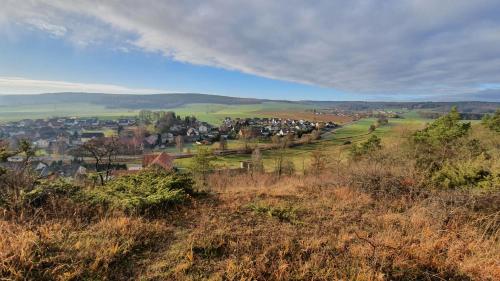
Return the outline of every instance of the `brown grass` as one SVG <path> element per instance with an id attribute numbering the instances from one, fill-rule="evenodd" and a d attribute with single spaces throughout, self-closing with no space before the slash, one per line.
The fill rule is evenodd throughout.
<path id="1" fill-rule="evenodd" d="M 152 219 L 126 216 L 119 214 L 98 217 L 86 223 L 72 219 L 53 218 L 40 223 L 0 221 L 0 273 L 8 280 L 64 280 L 87 279 L 112 280 L 136 279 L 149 280 L 432 280 L 498 280 L 500 276 L 499 210 L 500 196 L 462 192 L 429 191 L 412 196 L 404 193 L 381 197 L 365 186 L 344 185 L 354 180 L 351 176 L 338 177 L 324 172 L 320 177 L 285 177 L 278 181 L 270 175 L 252 177 L 248 175 L 216 176 L 211 179 L 214 194 L 205 198 L 194 199 L 192 203 L 160 218 Z M 352 173 L 357 178 L 367 167 L 356 167 Z M 395 176 L 396 171 L 391 171 L 390 177 Z"/>

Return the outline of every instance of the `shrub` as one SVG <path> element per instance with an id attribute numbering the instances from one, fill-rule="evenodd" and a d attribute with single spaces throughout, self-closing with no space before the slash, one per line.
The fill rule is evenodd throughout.
<path id="1" fill-rule="evenodd" d="M 471 127 L 471 123 L 466 123 L 460 122 L 461 118 L 455 106 L 448 114 L 442 116 L 422 130 L 416 131 L 413 136 L 413 141 L 417 144 L 421 144 L 434 147 L 439 146 L 448 146 L 453 145 L 456 141 L 465 136 L 469 133 Z"/>
<path id="2" fill-rule="evenodd" d="M 384 126 L 389 124 L 389 121 L 387 117 L 382 115 L 382 116 L 379 117 L 376 122 L 376 127 Z"/>
<path id="3" fill-rule="evenodd" d="M 492 188 L 500 186 L 500 175 L 494 173 L 489 169 L 488 164 L 484 156 L 473 159 L 469 159 L 468 161 L 450 161 L 445 163 L 442 168 L 434 173 L 432 180 L 436 185 L 448 188 L 469 187 L 488 188 Z"/>
<path id="4" fill-rule="evenodd" d="M 282 163 L 282 167 L 281 170 L 282 174 L 287 175 L 292 175 L 294 174 L 296 170 L 295 171 L 295 166 L 292 160 L 287 158 L 285 159 L 284 159 Z"/>
<path id="5" fill-rule="evenodd" d="M 470 132 L 470 123 L 464 123 L 460 122 L 460 115 L 454 107 L 448 114 L 442 116 L 432 123 L 427 125 L 424 129 L 416 131 L 410 138 L 414 151 L 414 155 L 417 161 L 417 166 L 422 169 L 432 173 L 440 169 L 443 163 L 448 159 L 453 158 L 456 154 L 457 147 L 460 145 L 460 141 Z"/>
<path id="6" fill-rule="evenodd" d="M 299 210 L 295 207 L 287 205 L 288 206 L 282 206 L 280 205 L 276 206 L 268 205 L 260 203 L 255 203 L 248 206 L 249 209 L 258 214 L 266 214 L 270 217 L 276 218 L 281 222 L 297 223 L 298 221 L 297 210 Z"/>
<path id="7" fill-rule="evenodd" d="M 494 149 L 490 152 L 478 139 L 470 137 L 471 131 L 471 127 L 470 123 L 461 122 L 459 114 L 454 107 L 451 112 L 439 118 L 422 130 L 416 131 L 411 138 L 411 145 L 416 161 L 416 165 L 428 178 L 428 183 L 435 187 L 452 188 L 458 188 L 462 187 L 467 188 L 475 187 L 484 188 L 491 188 L 499 185 L 498 173 L 495 173 L 494 162 L 490 153 L 496 153 Z"/>
<path id="8" fill-rule="evenodd" d="M 173 205 L 185 202 L 193 192 L 193 180 L 188 176 L 175 173 L 171 173 L 161 170 L 146 169 L 137 174 L 120 177 L 112 180 L 105 186 L 101 188 L 89 191 L 87 195 L 94 204 L 102 204 L 108 207 L 134 213 L 141 213 L 159 210 L 163 210 Z"/>
<path id="9" fill-rule="evenodd" d="M 312 173 L 317 175 L 321 173 L 326 167 L 328 163 L 328 159 L 326 154 L 321 150 L 318 149 L 311 152 L 311 160 L 310 169 Z"/>
<path id="10" fill-rule="evenodd" d="M 494 115 L 492 116 L 491 116 L 488 114 L 485 115 L 482 120 L 482 124 L 489 128 L 490 130 L 495 131 L 500 133 L 500 109 L 497 109 Z"/>
<path id="11" fill-rule="evenodd" d="M 61 198 L 66 197 L 70 198 L 78 196 L 80 188 L 62 180 L 56 181 L 46 181 L 39 184 L 33 189 L 28 191 L 21 191 L 21 196 L 24 203 L 30 206 L 35 207 L 40 207 L 44 205 L 51 198 Z"/>
<path id="12" fill-rule="evenodd" d="M 196 153 L 192 159 L 192 163 L 189 168 L 190 170 L 199 182 L 202 187 L 206 187 L 207 178 L 210 173 L 214 171 L 215 167 L 213 162 L 216 158 L 211 150 L 205 147 L 198 147 Z"/>
<path id="13" fill-rule="evenodd" d="M 380 149 L 381 147 L 381 139 L 375 135 L 372 135 L 369 139 L 364 142 L 360 144 L 353 144 L 350 151 L 351 155 L 353 158 L 357 158 L 375 151 Z"/>

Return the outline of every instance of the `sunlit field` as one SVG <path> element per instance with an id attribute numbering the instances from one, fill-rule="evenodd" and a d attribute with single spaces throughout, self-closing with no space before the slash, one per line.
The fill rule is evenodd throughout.
<path id="1" fill-rule="evenodd" d="M 68 103 L 55 105 L 47 104 L 42 104 L 34 106 L 0 106 L 0 121 L 14 121 L 24 119 L 30 119 L 73 116 L 76 117 L 96 117 L 104 119 L 117 119 L 121 117 L 132 117 L 137 116 L 139 110 L 107 108 L 99 105 L 91 104 Z M 178 115 L 183 116 L 190 116 L 194 115 L 198 119 L 218 126 L 225 117 L 241 118 L 264 117 L 271 117 L 268 112 L 265 114 L 261 112 L 284 111 L 301 111 L 312 108 L 311 106 L 282 102 L 267 102 L 262 104 L 246 105 L 199 104 L 189 104 L 184 106 L 172 108 L 164 108 L 160 106 L 153 110 L 160 110 L 173 111 Z"/>

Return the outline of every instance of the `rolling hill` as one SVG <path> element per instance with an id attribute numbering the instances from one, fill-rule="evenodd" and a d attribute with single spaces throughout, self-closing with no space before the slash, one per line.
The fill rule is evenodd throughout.
<path id="1" fill-rule="evenodd" d="M 51 104 L 80 103 L 87 103 L 102 106 L 109 108 L 144 109 L 167 108 L 173 108 L 192 103 L 207 103 L 231 105 L 252 104 L 258 104 L 269 100 L 249 98 L 244 98 L 215 95 L 211 95 L 191 93 L 176 93 L 162 94 L 140 95 L 122 95 L 98 93 L 76 93 L 67 92 L 63 93 L 52 93 L 33 95 L 0 95 L 0 106 L 11 106 L 28 105 Z"/>

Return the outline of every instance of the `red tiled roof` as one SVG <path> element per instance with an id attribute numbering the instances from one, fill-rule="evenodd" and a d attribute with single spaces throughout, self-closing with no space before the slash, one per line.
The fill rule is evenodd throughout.
<path id="1" fill-rule="evenodd" d="M 148 167 L 153 165 L 157 165 L 165 169 L 166 170 L 171 170 L 173 167 L 173 163 L 174 157 L 168 154 L 168 153 L 163 152 L 159 154 L 148 154 L 143 156 L 143 167 Z"/>

